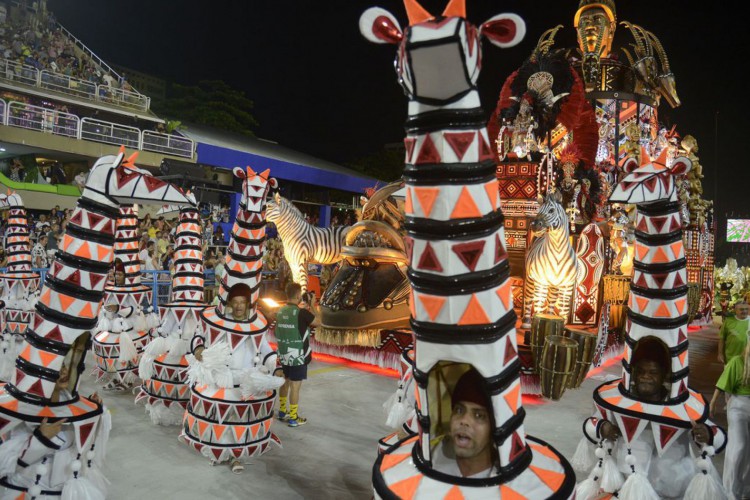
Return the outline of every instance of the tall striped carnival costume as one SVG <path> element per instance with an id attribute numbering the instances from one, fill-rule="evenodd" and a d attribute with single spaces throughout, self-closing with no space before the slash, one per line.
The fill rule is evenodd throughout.
<path id="1" fill-rule="evenodd" d="M 190 201 L 175 187 L 136 168 L 120 154 L 100 158 L 91 169 L 84 190 L 70 219 L 63 240 L 47 275 L 30 325 L 26 332 L 27 344 L 19 355 L 11 381 L 0 388 L 0 433 L 9 437 L 0 447 L 0 498 L 40 499 L 44 498 L 93 500 L 105 498 L 106 482 L 100 470 L 104 457 L 110 425 L 109 413 L 97 396 L 84 397 L 78 393 L 79 376 L 84 370 L 85 355 L 91 344 L 91 332 L 97 324 L 97 315 L 102 301 L 107 274 L 114 258 L 115 225 L 121 203 L 149 202 L 186 204 Z"/>
<path id="2" fill-rule="evenodd" d="M 451 0 L 441 16 L 433 16 L 413 0 L 406 0 L 409 26 L 402 31 L 394 16 L 381 8 L 370 8 L 360 18 L 360 30 L 372 42 L 398 44 L 396 67 L 399 80 L 409 99 L 406 129 L 405 206 L 413 330 L 415 334 L 414 383 L 418 434 L 401 439 L 378 457 L 373 470 L 374 491 L 377 498 L 570 498 L 575 484 L 571 467 L 555 449 L 525 434 L 513 306 L 494 161 L 476 84 L 481 66 L 480 35 L 503 48 L 513 46 L 526 34 L 524 20 L 513 14 L 496 15 L 477 29 L 466 20 L 464 0 Z M 481 400 L 490 423 L 486 437 L 492 465 L 480 474 L 447 473 L 437 463 L 448 455 L 447 444 L 452 443 L 453 452 L 474 440 L 453 432 L 453 420 L 461 406 L 452 403 L 451 398 Z M 455 470 L 459 459 L 452 458 Z"/>
<path id="3" fill-rule="evenodd" d="M 100 312 L 98 324 L 94 332 L 93 346 L 95 365 L 93 372 L 98 379 L 106 382 L 105 389 L 126 389 L 131 387 L 137 380 L 140 357 L 151 338 L 151 330 L 158 325 L 158 319 L 152 311 L 152 288 L 141 283 L 141 270 L 139 256 L 139 228 L 137 207 L 130 205 L 120 207 L 116 225 L 114 252 L 116 265 L 114 271 L 114 281 L 105 286 L 104 306 Z"/>
<path id="4" fill-rule="evenodd" d="M 250 169 L 234 168 L 235 175 L 244 179 L 242 197 L 227 251 L 224 276 L 219 291 L 219 304 L 200 311 L 200 332 L 192 339 L 188 375 L 191 386 L 190 399 L 185 416 L 181 438 L 194 449 L 216 463 L 231 462 L 233 471 L 241 470 L 243 460 L 266 453 L 272 442 L 281 443 L 271 430 L 276 389 L 283 384 L 283 378 L 272 375 L 276 368 L 277 354 L 270 347 L 266 339 L 268 324 L 266 319 L 256 307 L 260 292 L 263 250 L 265 239 L 265 213 L 268 194 L 277 184 L 276 180 L 269 177 L 269 170 L 257 174 Z M 246 311 L 241 319 L 236 319 L 238 312 L 229 307 L 230 299 L 236 296 L 247 298 Z"/>
<path id="5" fill-rule="evenodd" d="M 9 210 L 5 236 L 5 251 L 9 262 L 5 273 L 0 274 L 0 285 L 2 289 L 0 300 L 0 381 L 8 381 L 12 375 L 16 358 L 24 344 L 24 334 L 32 318 L 35 305 L 39 295 L 40 276 L 32 271 L 32 261 L 30 249 L 29 228 L 27 213 L 21 196 L 14 192 L 0 195 L 0 210 Z"/>
<path id="6" fill-rule="evenodd" d="M 724 498 L 721 482 L 710 460 L 711 456 L 723 450 L 726 442 L 726 433 L 709 419 L 709 407 L 701 395 L 688 387 L 688 317 L 686 265 L 682 225 L 676 187 L 677 176 L 686 174 L 691 168 L 690 160 L 683 157 L 670 159 L 666 147 L 657 159 L 651 160 L 646 150 L 641 148 L 640 163 L 631 156 L 622 167 L 626 174 L 609 198 L 611 202 L 637 205 L 635 259 L 628 306 L 622 377 L 599 386 L 594 393 L 594 416 L 584 422 L 584 435 L 572 462 L 578 470 L 591 470 L 590 477 L 578 485 L 577 499 L 584 500 L 615 495 L 621 499 L 655 499 L 660 497 L 693 499 Z M 691 459 L 693 443 L 698 447 L 697 460 Z"/>
<path id="7" fill-rule="evenodd" d="M 200 322 L 200 312 L 208 306 L 204 301 L 204 273 L 201 234 L 201 221 L 197 208 L 184 206 L 179 213 L 179 223 L 176 229 L 176 243 L 170 302 L 159 306 L 160 323 L 150 344 L 146 348 L 139 364 L 139 376 L 143 381 L 135 402 L 145 402 L 146 409 L 155 424 L 168 425 L 177 425 L 181 423 L 190 395 L 190 388 L 187 382 L 187 360 L 185 356 L 189 351 L 191 341 Z M 171 207 L 167 207 L 159 212 L 164 213 Z"/>

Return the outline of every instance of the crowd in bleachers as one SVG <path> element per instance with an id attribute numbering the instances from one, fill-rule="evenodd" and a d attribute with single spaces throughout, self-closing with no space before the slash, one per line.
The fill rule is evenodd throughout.
<path id="1" fill-rule="evenodd" d="M 102 85 L 132 91 L 132 87 L 124 80 L 119 80 L 89 58 L 81 51 L 77 50 L 75 45 L 52 20 L 47 26 L 34 25 L 28 21 L 17 22 L 8 18 L 0 27 L 0 51 L 3 60 L 14 61 L 25 66 L 86 81 L 96 85 Z M 5 71 L 6 77 L 13 78 L 8 72 L 19 71 L 19 67 L 6 65 Z"/>

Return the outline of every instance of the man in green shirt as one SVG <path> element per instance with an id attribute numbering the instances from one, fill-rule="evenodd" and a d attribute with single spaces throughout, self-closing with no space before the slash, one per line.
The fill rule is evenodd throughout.
<path id="1" fill-rule="evenodd" d="M 280 389 L 280 401 L 279 420 L 288 420 L 289 427 L 295 427 L 305 424 L 308 420 L 298 415 L 299 395 L 302 381 L 307 378 L 307 365 L 311 362 L 312 354 L 309 343 L 310 333 L 310 327 L 317 326 L 317 309 L 313 295 L 310 305 L 301 299 L 301 287 L 295 283 L 290 283 L 287 287 L 287 304 L 277 311 L 275 333 L 278 344 L 278 353 L 284 376 L 285 382 Z M 287 400 L 289 405 L 287 412 Z"/>
<path id="2" fill-rule="evenodd" d="M 716 384 L 716 389 L 710 403 L 710 410 L 711 416 L 715 413 L 721 392 L 725 392 L 729 397 L 727 409 L 728 432 L 723 475 L 723 484 L 728 493 L 738 500 L 750 498 L 750 454 L 747 449 L 750 444 L 750 344 L 745 348 L 744 355 L 733 357 L 727 364 L 722 374 Z"/>
<path id="3" fill-rule="evenodd" d="M 720 331 L 719 337 L 718 360 L 726 365 L 733 357 L 741 356 L 748 342 L 748 331 L 750 328 L 750 319 L 747 317 L 750 312 L 750 306 L 745 301 L 741 300 L 735 304 L 734 308 L 735 316 L 725 318 Z"/>

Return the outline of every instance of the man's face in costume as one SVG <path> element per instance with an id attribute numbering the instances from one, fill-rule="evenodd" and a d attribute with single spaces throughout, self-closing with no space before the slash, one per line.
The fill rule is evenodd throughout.
<path id="1" fill-rule="evenodd" d="M 660 401 L 664 392 L 665 370 L 658 362 L 651 360 L 642 360 L 634 367 L 634 384 L 638 396 L 646 400 L 653 401 Z"/>
<path id="2" fill-rule="evenodd" d="M 739 304 L 735 306 L 735 313 L 736 319 L 741 320 L 743 320 L 747 318 L 749 313 L 750 313 L 750 305 L 746 304 Z"/>
<path id="3" fill-rule="evenodd" d="M 248 305 L 249 301 L 247 297 L 241 296 L 234 296 L 229 302 L 229 304 L 232 309 L 232 315 L 235 320 L 246 320 L 248 312 Z"/>
<path id="4" fill-rule="evenodd" d="M 603 9 L 594 7 L 586 10 L 581 14 L 578 27 L 578 41 L 581 51 L 585 54 L 597 54 L 601 57 L 606 57 L 609 52 L 614 31 L 612 24 Z"/>
<path id="5" fill-rule="evenodd" d="M 466 401 L 460 401 L 453 407 L 450 425 L 450 435 L 456 457 L 461 458 L 473 458 L 483 454 L 491 457 L 490 436 L 491 419 L 487 409 L 480 405 Z"/>

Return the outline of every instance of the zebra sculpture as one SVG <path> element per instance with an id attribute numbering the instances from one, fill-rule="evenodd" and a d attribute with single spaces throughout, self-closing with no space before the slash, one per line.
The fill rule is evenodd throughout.
<path id="1" fill-rule="evenodd" d="M 526 275 L 524 289 L 523 315 L 521 328 L 531 328 L 532 306 L 534 314 L 545 313 L 545 304 L 549 311 L 567 319 L 570 309 L 573 290 L 575 286 L 579 263 L 569 237 L 569 220 L 562 205 L 562 197 L 559 191 L 546 194 L 535 219 L 531 222 L 531 230 L 537 236 L 529 248 L 525 260 Z"/>
<path id="2" fill-rule="evenodd" d="M 275 197 L 268 201 L 266 216 L 266 220 L 275 224 L 282 242 L 285 258 L 289 264 L 294 282 L 299 283 L 304 294 L 307 290 L 308 281 L 307 266 L 308 262 L 319 264 L 334 264 L 342 259 L 341 253 L 345 237 L 350 228 L 339 226 L 323 229 L 311 225 L 304 220 L 304 216 L 290 201 L 276 193 Z"/>
<path id="3" fill-rule="evenodd" d="M 403 31 L 393 15 L 381 8 L 369 8 L 360 18 L 360 31 L 371 42 L 397 44 L 396 72 L 409 100 L 406 125 L 404 178 L 406 187 L 405 209 L 406 246 L 411 286 L 411 324 L 415 337 L 413 376 L 418 432 L 394 443 L 375 462 L 372 478 L 376 498 L 570 498 L 575 480 L 567 461 L 549 446 L 525 434 L 514 311 L 495 163 L 476 84 L 481 70 L 481 37 L 501 47 L 512 47 L 525 35 L 525 23 L 514 13 L 493 16 L 478 29 L 465 19 L 465 0 L 452 0 L 440 16 L 433 16 L 414 0 L 404 1 L 410 24 Z M 491 449 L 495 465 L 482 479 L 442 472 L 437 460 L 444 455 L 452 411 L 451 395 L 467 374 L 475 376 L 470 388 L 489 398 L 487 410 L 491 416 Z"/>

